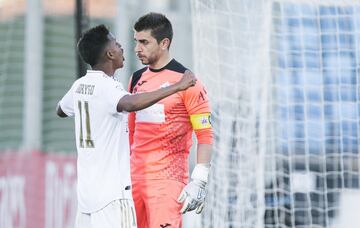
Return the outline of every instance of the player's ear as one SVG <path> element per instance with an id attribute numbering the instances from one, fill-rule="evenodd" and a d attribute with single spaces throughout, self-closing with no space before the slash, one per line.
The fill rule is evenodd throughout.
<path id="1" fill-rule="evenodd" d="M 160 42 L 160 46 L 162 50 L 165 50 L 169 48 L 170 44 L 170 40 L 168 38 L 165 38 Z"/>
<path id="2" fill-rule="evenodd" d="M 114 59 L 114 54 L 112 50 L 110 49 L 106 51 L 106 57 L 110 59 Z"/>

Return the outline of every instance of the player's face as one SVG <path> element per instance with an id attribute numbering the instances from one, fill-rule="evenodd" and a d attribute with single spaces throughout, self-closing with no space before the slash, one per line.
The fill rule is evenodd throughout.
<path id="1" fill-rule="evenodd" d="M 124 52 L 122 47 L 116 40 L 114 36 L 113 36 L 110 32 L 109 37 L 110 42 L 109 47 L 113 54 L 113 60 L 115 69 L 122 68 L 124 64 L 123 63 L 125 59 L 124 60 L 123 52 Z"/>
<path id="2" fill-rule="evenodd" d="M 162 54 L 161 48 L 156 39 L 151 35 L 151 31 L 149 30 L 143 30 L 145 31 L 136 32 L 135 30 L 134 39 L 136 43 L 135 46 L 135 51 L 137 56 L 142 63 L 142 64 L 147 65 L 155 65 L 155 64 L 159 59 Z"/>

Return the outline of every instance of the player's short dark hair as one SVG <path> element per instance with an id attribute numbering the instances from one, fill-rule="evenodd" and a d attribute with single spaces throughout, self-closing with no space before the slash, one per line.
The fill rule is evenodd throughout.
<path id="1" fill-rule="evenodd" d="M 104 49 L 109 41 L 109 40 L 108 36 L 110 32 L 109 31 L 105 25 L 101 24 L 86 31 L 79 40 L 77 45 L 78 51 L 82 59 L 92 67 L 97 64 Z"/>
<path id="2" fill-rule="evenodd" d="M 157 41 L 159 43 L 165 38 L 169 39 L 171 44 L 173 35 L 173 31 L 171 23 L 165 15 L 157 13 L 151 12 L 143 16 L 138 19 L 134 26 L 135 31 L 139 32 L 142 31 L 147 30 L 151 30 L 151 34 Z"/>

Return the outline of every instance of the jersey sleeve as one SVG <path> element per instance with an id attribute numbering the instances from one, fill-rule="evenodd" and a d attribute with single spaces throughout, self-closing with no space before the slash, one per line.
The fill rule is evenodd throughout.
<path id="1" fill-rule="evenodd" d="M 117 105 L 120 99 L 124 96 L 129 94 L 123 87 L 121 83 L 116 81 L 113 81 L 113 83 L 110 83 L 110 85 L 106 87 L 104 93 L 106 101 L 108 101 L 108 102 L 110 109 L 110 113 L 117 113 Z"/>
<path id="2" fill-rule="evenodd" d="M 135 121 L 135 112 L 130 112 L 128 115 L 128 120 L 129 136 L 129 143 L 130 149 L 131 151 L 131 147 L 134 141 L 134 137 Z"/>
<path id="3" fill-rule="evenodd" d="M 128 121 L 129 135 L 130 153 L 131 151 L 131 147 L 133 143 L 134 139 L 133 141 L 134 134 L 135 124 L 135 112 L 130 112 L 128 115 Z M 130 78 L 128 86 L 128 90 L 130 93 L 131 88 L 131 84 L 133 76 L 133 74 Z"/>
<path id="4" fill-rule="evenodd" d="M 130 94 L 131 92 L 131 84 L 133 83 L 131 83 L 134 76 L 135 75 L 131 75 L 131 77 L 129 79 L 127 90 Z"/>
<path id="5" fill-rule="evenodd" d="M 191 87 L 184 92 L 184 103 L 189 115 L 190 121 L 197 137 L 199 144 L 212 144 L 213 140 L 213 133 L 211 123 L 211 111 L 208 98 L 207 93 L 202 83 L 198 80 L 194 87 Z"/>
<path id="6" fill-rule="evenodd" d="M 73 91 L 74 85 L 73 85 L 64 96 L 60 101 L 59 104 L 61 108 L 61 109 L 66 115 L 70 117 L 74 116 L 74 96 Z"/>

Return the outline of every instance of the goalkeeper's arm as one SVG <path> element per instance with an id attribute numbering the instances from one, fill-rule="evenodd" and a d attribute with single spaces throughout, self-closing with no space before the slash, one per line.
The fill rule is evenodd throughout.
<path id="1" fill-rule="evenodd" d="M 183 203 L 183 206 L 179 213 L 185 213 L 192 210 L 196 209 L 196 213 L 200 214 L 203 208 L 206 194 L 206 185 L 208 181 L 208 176 L 210 167 L 210 163 L 212 146 L 211 144 L 198 144 L 197 153 L 197 159 L 198 163 L 195 167 L 191 175 L 191 180 L 185 187 L 182 191 L 178 199 L 178 203 Z"/>

